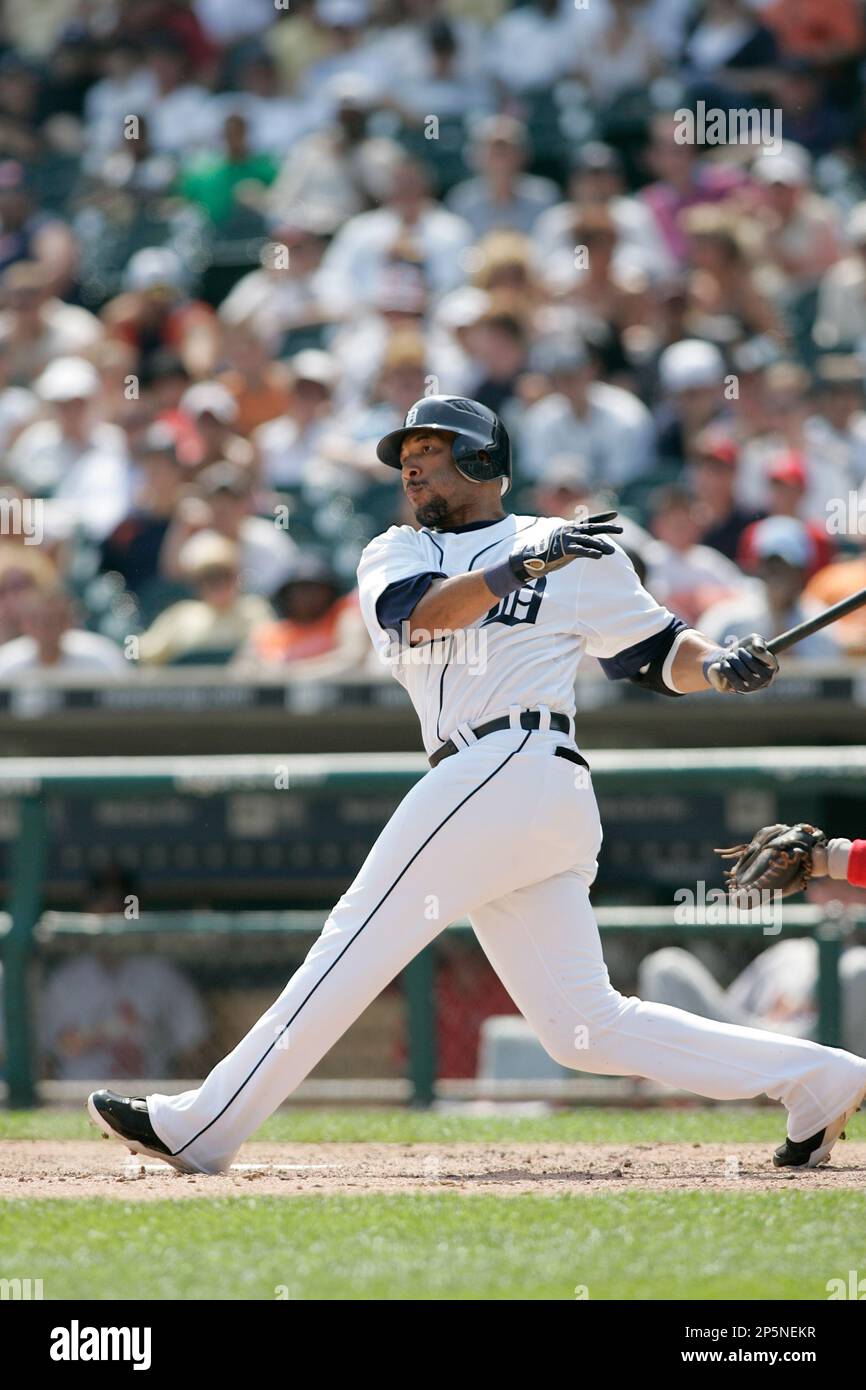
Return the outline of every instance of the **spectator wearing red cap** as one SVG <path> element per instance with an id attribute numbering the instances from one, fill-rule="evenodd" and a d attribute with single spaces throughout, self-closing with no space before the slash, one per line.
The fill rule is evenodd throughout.
<path id="1" fill-rule="evenodd" d="M 836 547 L 826 528 L 816 521 L 801 518 L 801 511 L 807 488 L 807 472 L 802 453 L 791 451 L 779 456 L 768 469 L 767 476 L 770 515 L 802 519 L 813 544 L 807 575 L 809 579 L 834 558 Z M 735 557 L 742 568 L 748 572 L 754 572 L 757 564 L 755 538 L 758 522 L 744 530 Z"/>
<path id="2" fill-rule="evenodd" d="M 695 447 L 687 468 L 687 478 L 695 500 L 695 510 L 703 528 L 700 534 L 700 544 L 711 547 L 732 560 L 736 559 L 742 535 L 762 515 L 755 510 L 743 507 L 736 500 L 736 486 L 740 452 L 733 439 L 722 430 L 710 428 L 701 433 L 695 441 Z"/>

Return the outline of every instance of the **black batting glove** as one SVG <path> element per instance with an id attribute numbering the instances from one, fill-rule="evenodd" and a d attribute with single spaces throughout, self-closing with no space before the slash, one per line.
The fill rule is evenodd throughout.
<path id="1" fill-rule="evenodd" d="M 622 533 L 622 526 L 608 524 L 617 516 L 616 510 L 590 516 L 585 523 L 571 522 L 556 528 L 544 542 L 513 553 L 508 560 L 515 576 L 522 583 L 560 568 L 578 558 L 598 559 L 614 553 L 614 547 L 603 536 Z"/>
<path id="2" fill-rule="evenodd" d="M 718 651 L 705 660 L 703 667 L 705 678 L 714 689 L 726 693 L 751 693 L 769 686 L 779 671 L 779 663 L 774 654 L 770 652 L 762 636 L 753 634 L 745 639 L 735 639 L 726 649 Z"/>

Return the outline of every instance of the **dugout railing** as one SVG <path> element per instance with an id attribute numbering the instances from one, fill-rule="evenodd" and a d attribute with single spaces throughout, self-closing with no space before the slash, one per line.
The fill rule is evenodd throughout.
<path id="1" fill-rule="evenodd" d="M 0 936 L 5 1004 L 7 1101 L 10 1106 L 29 1106 L 37 1101 L 31 966 L 38 942 L 54 932 L 92 938 L 95 922 L 78 914 L 44 914 L 43 889 L 49 840 L 48 798 L 55 793 L 90 799 L 110 791 L 114 797 L 143 798 L 186 792 L 205 797 L 230 789 L 309 797 L 333 788 L 404 793 L 426 771 L 426 760 L 419 754 L 232 756 L 220 758 L 9 760 L 0 765 L 0 801 L 17 803 L 17 831 L 10 860 L 8 915 Z M 796 789 L 798 797 L 818 788 L 844 788 L 861 808 L 866 804 L 866 746 L 837 748 L 593 751 L 593 781 L 599 793 L 616 789 L 651 792 L 675 786 L 704 788 L 709 784 Z M 835 1046 L 840 1036 L 839 958 L 846 933 L 866 925 L 866 910 L 789 903 L 784 906 L 784 932 L 817 938 L 820 964 L 819 1003 L 821 1040 Z M 138 921 L 99 919 L 99 929 L 154 934 L 288 932 L 317 930 L 327 914 L 318 912 L 248 913 L 143 913 Z M 631 906 L 597 908 L 602 933 L 676 934 L 687 940 L 706 935 L 749 933 L 770 942 L 777 938 L 759 914 L 732 913 L 735 920 L 718 920 L 718 911 L 696 921 L 674 906 Z M 436 1090 L 432 952 L 428 949 L 413 961 L 402 976 L 407 999 L 411 1093 L 417 1104 L 430 1103 Z"/>

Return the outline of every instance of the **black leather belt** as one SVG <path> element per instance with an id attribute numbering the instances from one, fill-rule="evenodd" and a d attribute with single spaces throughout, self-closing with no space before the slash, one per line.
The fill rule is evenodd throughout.
<path id="1" fill-rule="evenodd" d="M 476 727 L 472 730 L 477 740 L 495 732 L 511 728 L 510 716 L 503 716 Z M 429 760 L 431 769 L 446 758 L 460 751 L 459 746 L 450 739 L 431 754 Z M 537 711 L 522 711 L 519 718 L 519 726 L 526 731 L 539 729 L 541 722 L 541 712 Z M 569 731 L 571 723 L 569 717 L 553 712 L 550 717 L 550 728 L 555 731 L 564 733 Z M 573 749 L 556 748 L 556 754 L 566 756 L 572 761 L 578 762 L 589 771 L 589 766 L 585 759 Z"/>

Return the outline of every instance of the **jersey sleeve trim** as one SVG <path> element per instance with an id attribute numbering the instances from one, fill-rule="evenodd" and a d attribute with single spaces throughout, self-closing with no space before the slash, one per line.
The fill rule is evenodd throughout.
<path id="1" fill-rule="evenodd" d="M 665 670 L 669 671 L 667 659 L 682 635 L 689 629 L 682 619 L 674 617 L 662 630 L 622 651 L 612 658 L 599 658 L 599 664 L 609 680 L 626 679 L 662 693 L 673 695 L 682 694 L 665 677 Z"/>
<path id="2" fill-rule="evenodd" d="M 381 628 L 399 637 L 403 624 L 408 620 L 417 604 L 429 588 L 434 579 L 447 577 L 441 572 L 425 572 L 393 582 L 380 594 L 375 606 L 376 618 Z"/>
<path id="3" fill-rule="evenodd" d="M 679 695 L 686 693 L 679 690 L 673 678 L 673 667 L 678 652 L 684 638 L 694 630 L 683 626 L 678 632 L 666 656 L 662 667 L 661 678 L 664 685 L 673 693 Z"/>

